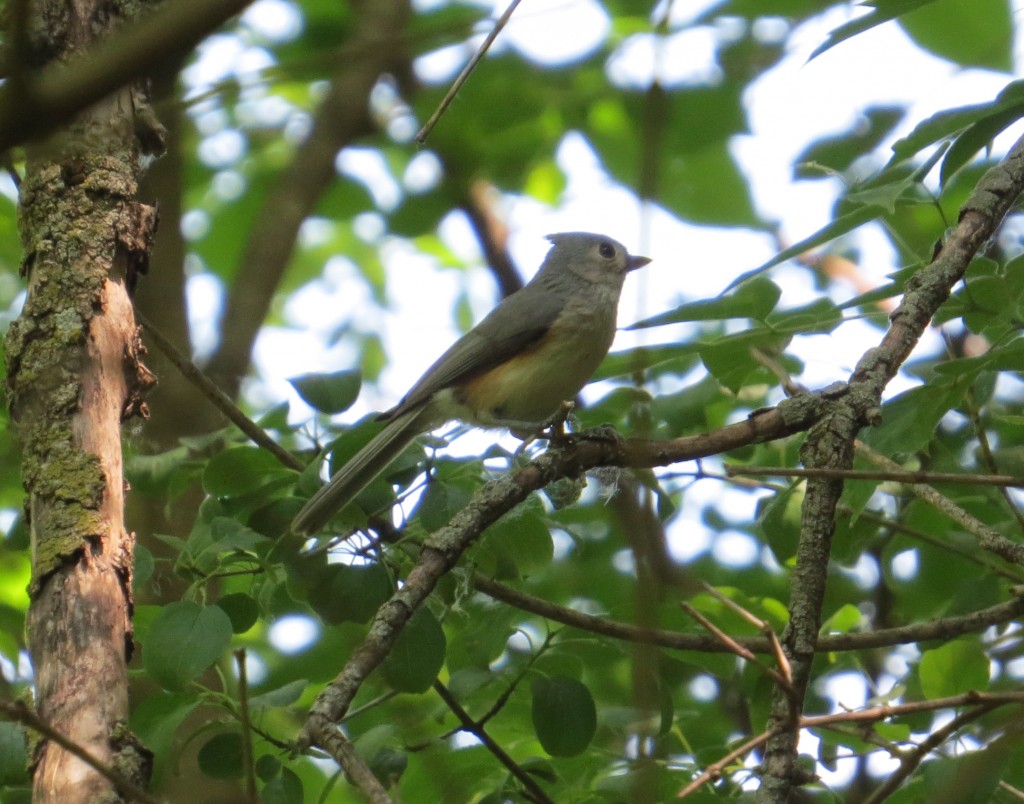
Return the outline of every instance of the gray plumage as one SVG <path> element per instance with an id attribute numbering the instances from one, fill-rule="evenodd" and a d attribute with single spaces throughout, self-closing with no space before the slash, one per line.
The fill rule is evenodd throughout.
<path id="1" fill-rule="evenodd" d="M 379 416 L 389 424 L 351 459 L 307 503 L 293 521 L 292 530 L 300 534 L 313 534 L 378 475 L 419 435 L 456 418 L 481 427 L 508 427 L 519 433 L 529 433 L 557 411 L 560 404 L 575 397 L 606 354 L 614 337 L 617 306 L 626 273 L 650 262 L 646 257 L 631 257 L 621 244 L 603 235 L 576 232 L 550 235 L 553 246 L 535 277 L 519 291 L 506 298 L 479 323 L 442 354 L 395 407 Z"/>

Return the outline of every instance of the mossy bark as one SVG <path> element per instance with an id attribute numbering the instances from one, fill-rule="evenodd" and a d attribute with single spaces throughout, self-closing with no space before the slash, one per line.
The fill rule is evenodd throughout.
<path id="1" fill-rule="evenodd" d="M 29 148 L 20 201 L 20 226 L 29 294 L 20 318 L 11 325 L 6 343 L 10 408 L 22 446 L 26 509 L 32 537 L 32 577 L 28 632 L 36 682 L 36 706 L 43 719 L 111 767 L 125 767 L 118 754 L 128 713 L 127 666 L 131 648 L 131 575 L 134 537 L 123 526 L 124 487 L 120 432 L 122 419 L 145 409 L 141 399 L 153 378 L 138 359 L 141 350 L 129 295 L 130 285 L 145 266 L 155 222 L 155 210 L 136 200 L 141 167 L 136 118 L 141 96 L 136 88 L 126 88 L 86 112 L 68 128 Z M 30 69 L 85 52 L 91 43 L 116 29 L 138 4 L 97 0 L 40 0 L 32 4 L 26 53 Z M 90 766 L 44 739 L 34 754 L 34 797 L 36 801 L 99 801 L 117 798 L 111 783 Z"/>

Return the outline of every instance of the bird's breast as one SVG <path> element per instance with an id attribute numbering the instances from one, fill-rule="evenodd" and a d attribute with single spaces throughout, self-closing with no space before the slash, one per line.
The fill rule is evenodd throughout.
<path id="1" fill-rule="evenodd" d="M 467 409 L 467 418 L 477 424 L 492 427 L 541 424 L 556 412 L 563 401 L 572 400 L 591 377 L 606 354 L 615 335 L 614 307 L 609 315 L 592 310 L 577 310 L 568 315 L 563 314 L 541 339 L 528 349 L 466 383 L 456 394 Z"/>

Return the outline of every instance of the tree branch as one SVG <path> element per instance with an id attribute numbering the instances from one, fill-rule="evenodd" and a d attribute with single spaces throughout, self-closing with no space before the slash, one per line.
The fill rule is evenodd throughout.
<path id="1" fill-rule="evenodd" d="M 191 382 L 228 420 L 234 424 L 259 447 L 265 449 L 273 455 L 285 466 L 301 472 L 306 467 L 303 463 L 275 441 L 237 406 L 229 396 L 225 393 L 190 360 L 184 355 L 161 333 L 154 327 L 142 313 L 136 310 L 135 315 L 139 322 L 143 325 L 145 334 L 175 366 L 185 379 Z"/>
<path id="2" fill-rule="evenodd" d="M 900 761 L 900 767 L 893 773 L 865 800 L 863 804 L 879 804 L 895 791 L 913 772 L 927 756 L 963 727 L 1002 705 L 1001 703 L 991 702 L 982 704 L 971 710 L 961 713 L 939 729 L 931 734 L 911 751 L 905 754 Z"/>
<path id="3" fill-rule="evenodd" d="M 853 442 L 861 428 L 879 420 L 882 391 L 912 351 L 936 311 L 946 299 L 978 250 L 992 237 L 1024 187 L 1024 137 L 1015 144 L 1002 163 L 986 172 L 962 209 L 956 229 L 947 237 L 935 259 L 908 282 L 901 302 L 890 318 L 890 325 L 878 346 L 867 351 L 856 366 L 849 385 L 849 393 L 836 400 L 819 422 L 810 429 L 800 456 L 809 469 L 852 469 Z M 766 744 L 764 780 L 757 797 L 758 802 L 788 802 L 793 790 L 807 779 L 798 762 L 796 746 L 803 698 L 810 675 L 820 624 L 836 511 L 843 484 L 835 478 L 809 478 L 802 508 L 801 531 L 790 589 L 790 622 L 782 640 L 793 665 L 796 699 L 777 688 L 774 693 L 768 731 L 778 732 Z"/>
<path id="4" fill-rule="evenodd" d="M 951 500 L 924 483 L 913 483 L 910 488 L 916 495 L 940 511 L 962 527 L 977 540 L 980 547 L 996 554 L 1011 563 L 1024 564 L 1024 546 L 1005 537 L 996 530 L 977 519 Z M 879 454 L 863 443 L 858 441 L 855 445 L 856 452 L 883 469 L 891 471 L 898 465 L 883 455 Z"/>
<path id="5" fill-rule="evenodd" d="M 245 781 L 245 792 L 247 804 L 258 804 L 259 798 L 256 782 L 254 765 L 250 715 L 249 711 L 247 670 L 246 663 L 246 651 L 244 648 L 234 651 L 238 671 L 239 699 L 239 717 L 241 729 L 242 759 Z"/>
<path id="6" fill-rule="evenodd" d="M 553 800 L 546 793 L 532 776 L 510 757 L 507 753 L 487 732 L 481 723 L 474 721 L 447 688 L 439 681 L 435 681 L 433 688 L 460 722 L 461 726 L 459 730 L 468 732 L 480 740 L 484 746 L 527 790 L 532 800 L 544 804 L 554 804 Z"/>
<path id="7" fill-rule="evenodd" d="M 73 755 L 94 769 L 110 782 L 118 791 L 128 799 L 146 804 L 160 804 L 159 801 L 113 767 L 109 766 L 85 748 L 50 726 L 22 701 L 5 702 L 0 700 L 0 710 L 8 719 L 20 723 L 36 732 L 49 741 L 58 745 L 65 751 Z"/>
<path id="8" fill-rule="evenodd" d="M 333 725 L 320 735 L 319 744 L 348 775 L 354 784 L 371 804 L 393 804 L 391 797 L 372 771 L 364 762 L 352 744 L 339 728 Z"/>
<path id="9" fill-rule="evenodd" d="M 458 92 L 486 53 L 497 36 L 506 25 L 521 0 L 512 0 L 473 56 L 457 77 L 437 108 L 415 136 L 415 142 L 424 143 L 440 118 L 451 104 Z"/>
<path id="10" fill-rule="evenodd" d="M 28 74 L 18 87 L 0 86 L 0 152 L 32 139 L 39 138 L 71 120 L 79 113 L 129 82 L 146 75 L 168 60 L 173 60 L 188 52 L 200 41 L 250 4 L 253 0 L 173 0 L 140 21 L 125 26 L 107 40 L 64 64 L 48 66 L 34 78 Z"/>
<path id="11" fill-rule="evenodd" d="M 713 653 L 728 652 L 727 648 L 717 639 L 704 635 L 643 628 L 592 615 L 551 603 L 475 573 L 472 584 L 478 591 L 516 608 L 577 629 L 631 642 L 645 642 L 669 649 Z M 817 652 L 834 652 L 864 650 L 934 640 L 948 640 L 964 634 L 978 632 L 992 625 L 1004 624 L 1024 615 L 1024 595 L 1000 604 L 965 615 L 961 615 L 898 627 L 842 634 L 823 634 L 818 639 L 816 647 Z M 771 642 L 767 637 L 734 637 L 735 641 L 744 648 L 755 653 L 769 654 L 774 652 Z"/>
<path id="12" fill-rule="evenodd" d="M 1002 487 L 1024 488 L 1024 478 L 1011 475 L 978 474 L 904 470 L 894 461 L 874 461 L 885 468 L 876 471 L 782 467 L 725 465 L 725 472 L 728 477 L 746 476 L 763 477 L 789 477 L 804 478 L 815 477 L 848 480 L 868 480 L 891 481 L 908 484 L 939 484 L 982 485 Z"/>
<path id="13" fill-rule="evenodd" d="M 925 755 L 946 740 L 953 733 L 964 725 L 1003 705 L 1014 704 L 1024 704 L 1024 692 L 988 693 L 970 691 L 960 695 L 896 705 L 877 706 L 862 710 L 848 711 L 818 716 L 802 716 L 798 722 L 798 729 L 822 728 L 847 723 L 872 723 L 903 715 L 969 706 L 974 707 L 970 712 L 962 714 L 924 741 L 913 753 L 916 758 L 915 767 Z M 777 735 L 770 731 L 753 738 L 711 765 L 678 794 L 679 799 L 685 797 L 707 782 L 717 779 L 729 764 Z M 879 802 L 885 797 L 878 797 L 878 791 L 869 800 Z M 902 777 L 886 794 L 891 793 L 906 777 Z"/>

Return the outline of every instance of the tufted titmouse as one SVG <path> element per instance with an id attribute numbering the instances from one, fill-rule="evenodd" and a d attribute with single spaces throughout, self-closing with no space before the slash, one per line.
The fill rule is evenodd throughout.
<path id="1" fill-rule="evenodd" d="M 389 424 L 353 457 L 304 505 L 291 525 L 297 534 L 313 534 L 390 464 L 416 436 L 456 419 L 482 427 L 507 428 L 518 434 L 532 434 L 555 413 L 563 402 L 574 398 L 595 371 L 611 346 L 615 331 L 617 307 L 626 273 L 649 263 L 649 258 L 630 255 L 620 243 L 601 234 L 565 233 L 547 236 L 553 245 L 535 277 L 519 291 L 507 297 L 476 326 L 450 347 L 427 371 L 396 406 L 378 417 Z"/>

